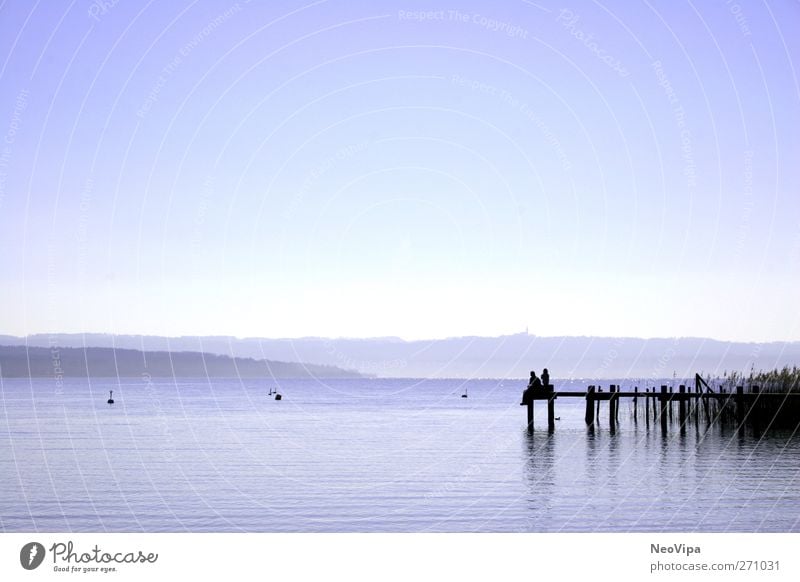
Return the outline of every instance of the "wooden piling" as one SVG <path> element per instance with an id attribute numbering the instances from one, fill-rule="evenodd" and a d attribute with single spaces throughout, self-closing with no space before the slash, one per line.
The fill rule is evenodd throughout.
<path id="1" fill-rule="evenodd" d="M 587 425 L 594 425 L 594 402 L 595 386 L 591 384 L 588 388 L 586 396 L 585 421 Z"/>
<path id="2" fill-rule="evenodd" d="M 635 395 L 633 398 L 633 415 L 634 423 L 638 422 L 637 421 L 638 393 L 638 387 L 635 387 L 634 390 Z"/>
<path id="3" fill-rule="evenodd" d="M 553 385 L 547 385 L 545 388 L 547 392 L 548 396 L 548 431 L 552 433 L 555 429 L 555 412 L 554 414 L 555 398 L 554 389 Z"/>
<path id="4" fill-rule="evenodd" d="M 616 425 L 616 415 L 617 399 L 615 394 L 617 390 L 616 386 L 612 384 L 610 387 L 609 407 L 609 425 L 611 429 L 614 429 Z"/>
<path id="5" fill-rule="evenodd" d="M 686 397 L 686 389 L 685 385 L 679 385 L 679 419 L 680 427 L 681 431 L 685 431 L 686 419 L 687 418 L 686 409 L 687 404 Z"/>
<path id="6" fill-rule="evenodd" d="M 667 427 L 668 416 L 667 409 L 668 397 L 666 385 L 662 385 L 659 399 L 660 403 L 660 422 L 662 431 L 666 433 Z"/>
<path id="7" fill-rule="evenodd" d="M 649 430 L 650 414 L 650 398 L 649 389 L 646 388 L 645 401 L 645 414 L 646 426 Z"/>
<path id="8" fill-rule="evenodd" d="M 654 424 L 658 417 L 658 413 L 657 415 L 658 407 L 656 403 L 656 389 L 654 386 L 653 391 L 653 418 Z"/>
<path id="9" fill-rule="evenodd" d="M 753 399 L 750 404 L 750 408 L 749 421 L 751 422 L 754 431 L 756 435 L 760 435 L 761 429 L 761 415 L 758 409 L 756 408 L 760 392 L 760 386 L 752 386 L 751 391 L 754 395 Z"/>
<path id="10" fill-rule="evenodd" d="M 533 430 L 534 406 L 532 397 L 527 404 L 527 429 L 529 432 Z"/>
<path id="11" fill-rule="evenodd" d="M 597 400 L 596 419 L 597 417 L 598 421 L 599 423 L 600 415 L 600 405 L 601 401 L 602 400 L 598 399 Z M 602 392 L 602 388 L 599 388 L 599 386 L 597 392 Z"/>
<path id="12" fill-rule="evenodd" d="M 743 423 L 745 414 L 745 408 L 743 386 L 736 386 L 736 395 L 735 399 L 737 424 L 740 428 Z"/>
<path id="13" fill-rule="evenodd" d="M 691 396 L 692 392 L 691 386 L 687 386 L 689 387 L 685 387 L 686 397 L 686 409 L 687 419 L 690 419 L 693 413 L 692 405 L 696 402 Z"/>
<path id="14" fill-rule="evenodd" d="M 669 422 L 671 423 L 673 419 L 673 388 L 669 386 L 669 398 L 668 402 L 669 418 Z"/>

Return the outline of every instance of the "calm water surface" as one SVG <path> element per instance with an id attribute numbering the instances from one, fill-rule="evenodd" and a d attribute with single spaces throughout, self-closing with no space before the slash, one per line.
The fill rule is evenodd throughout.
<path id="1" fill-rule="evenodd" d="M 518 405 L 523 383 L 505 381 L 375 380 L 287 381 L 92 379 L 67 381 L 58 386 L 51 380 L 4 380 L 0 386 L 0 531 L 264 531 L 268 532 L 347 531 L 512 531 L 800 531 L 800 438 L 780 433 L 761 439 L 724 430 L 690 426 L 682 436 L 674 425 L 666 436 L 640 418 L 634 425 L 629 402 L 621 405 L 619 429 L 610 434 L 604 409 L 600 428 L 590 435 L 583 423 L 583 400 L 559 399 L 556 433 L 546 434 L 545 406 L 538 406 L 534 435 L 526 434 L 524 409 Z M 280 403 L 267 396 L 269 387 L 279 385 L 284 398 Z M 558 389 L 582 389 L 588 382 L 557 385 Z M 116 404 L 107 406 L 108 390 L 113 388 Z"/>

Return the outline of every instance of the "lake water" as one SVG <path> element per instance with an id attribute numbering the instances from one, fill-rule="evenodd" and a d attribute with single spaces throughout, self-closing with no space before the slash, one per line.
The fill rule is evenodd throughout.
<path id="1" fill-rule="evenodd" d="M 621 403 L 619 429 L 610 434 L 604 402 L 599 429 L 590 434 L 583 422 L 583 399 L 558 399 L 556 433 L 547 434 L 544 403 L 538 403 L 534 435 L 525 432 L 525 410 L 519 404 L 523 382 L 501 381 L 382 380 L 282 381 L 223 380 L 171 381 L 135 379 L 75 380 L 4 380 L 0 386 L 0 530 L 58 532 L 99 531 L 421 532 L 662 531 L 800 531 L 800 439 L 777 433 L 761 439 L 716 428 L 690 426 L 683 436 L 674 424 L 666 435 L 631 418 L 631 403 Z M 268 397 L 268 388 L 279 384 L 283 401 Z M 558 389 L 583 389 L 589 381 L 569 385 L 556 382 Z M 106 404 L 109 389 L 114 389 L 115 405 Z"/>

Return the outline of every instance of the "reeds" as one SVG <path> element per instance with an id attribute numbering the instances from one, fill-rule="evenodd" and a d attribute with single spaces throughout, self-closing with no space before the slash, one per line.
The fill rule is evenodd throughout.
<path id="1" fill-rule="evenodd" d="M 738 387 L 742 387 L 745 395 L 759 394 L 759 396 L 747 396 L 745 402 L 744 423 L 762 429 L 796 429 L 800 424 L 800 396 L 790 396 L 800 394 L 800 368 L 787 366 L 781 369 L 756 372 L 752 369 L 748 375 L 738 372 L 725 373 L 723 378 L 715 380 L 707 379 L 707 383 L 712 386 L 717 385 L 720 391 L 730 395 L 728 399 L 716 399 L 709 403 L 712 407 L 712 418 L 727 424 L 738 424 L 740 417 L 737 413 L 736 393 Z M 760 397 L 765 394 L 772 394 L 777 396 Z"/>

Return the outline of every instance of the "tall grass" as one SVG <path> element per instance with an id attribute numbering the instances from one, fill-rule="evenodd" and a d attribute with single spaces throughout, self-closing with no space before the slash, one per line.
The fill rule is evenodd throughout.
<path id="1" fill-rule="evenodd" d="M 706 379 L 709 385 L 719 387 L 729 394 L 735 394 L 737 387 L 742 386 L 745 393 L 753 393 L 756 387 L 761 393 L 784 394 L 800 394 L 800 368 L 787 366 L 781 369 L 756 372 L 752 369 L 749 374 L 733 371 L 716 380 Z M 800 423 L 800 397 L 771 397 L 757 399 L 748 405 L 745 422 L 765 429 L 772 428 L 797 428 Z M 714 416 L 719 422 L 736 423 L 735 401 L 731 399 L 713 401 Z"/>

